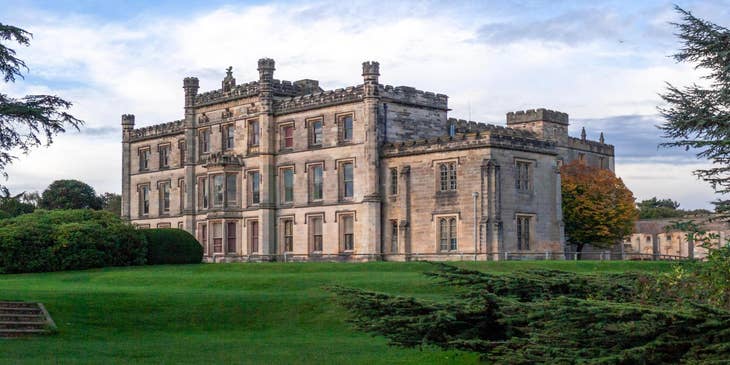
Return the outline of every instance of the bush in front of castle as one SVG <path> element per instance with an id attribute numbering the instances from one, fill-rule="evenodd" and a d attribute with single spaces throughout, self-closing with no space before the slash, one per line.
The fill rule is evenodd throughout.
<path id="1" fill-rule="evenodd" d="M 156 229 L 145 229 L 141 231 L 146 237 L 148 246 L 147 255 L 147 264 L 151 265 L 166 264 L 186 264 L 201 263 L 203 256 L 203 248 L 194 237 L 186 231 L 180 229 L 164 228 L 158 228 Z"/>
<path id="2" fill-rule="evenodd" d="M 32 213 L 0 221 L 0 273 L 41 272 L 84 269 L 100 267 L 142 265 L 147 262 L 147 244 L 144 234 L 110 212 L 81 209 L 79 210 L 38 210 Z"/>

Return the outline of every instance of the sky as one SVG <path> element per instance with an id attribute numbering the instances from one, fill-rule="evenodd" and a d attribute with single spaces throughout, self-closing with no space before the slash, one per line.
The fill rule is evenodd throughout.
<path id="1" fill-rule="evenodd" d="M 506 112 L 543 107 L 570 114 L 570 134 L 577 137 L 584 126 L 589 139 L 597 139 L 601 131 L 616 150 L 616 172 L 639 200 L 655 197 L 676 199 L 684 209 L 711 208 L 710 202 L 718 198 L 707 183 L 697 180 L 691 171 L 709 166 L 688 150 L 657 148 L 664 140 L 657 126 L 663 122 L 656 109 L 663 104 L 660 95 L 669 83 L 680 86 L 697 82 L 704 73 L 690 64 L 678 64 L 670 57 L 679 47 L 671 22 L 680 20 L 673 8 L 675 3 L 697 16 L 727 27 L 730 23 L 730 0 L 680 1 L 470 1 L 462 2 L 288 1 L 284 2 L 178 1 L 46 1 L 0 0 L 0 23 L 14 25 L 33 33 L 30 48 L 9 44 L 29 66 L 25 79 L 0 85 L 0 92 L 17 98 L 29 94 L 56 94 L 72 102 L 71 113 L 86 122 L 84 128 L 57 136 L 51 146 L 38 148 L 20 158 L 6 170 L 10 177 L 4 183 L 12 192 L 41 191 L 56 179 L 78 179 L 90 184 L 100 193 L 121 191 L 121 114 L 136 114 L 137 128 L 183 118 L 183 77 L 198 76 L 203 91 L 219 88 L 227 66 L 231 66 L 238 83 L 256 80 L 256 60 L 267 56 L 276 60 L 275 78 L 285 80 L 318 79 L 322 88 L 331 89 L 361 84 L 361 62 L 379 60 L 382 84 L 405 85 L 449 95 L 450 116 L 504 126 Z"/>

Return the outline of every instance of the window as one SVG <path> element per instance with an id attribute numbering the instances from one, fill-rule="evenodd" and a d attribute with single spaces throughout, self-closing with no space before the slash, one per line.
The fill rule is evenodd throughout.
<path id="1" fill-rule="evenodd" d="M 604 157 L 599 157 L 599 168 L 603 169 L 606 168 L 605 159 Z"/>
<path id="2" fill-rule="evenodd" d="M 157 226 L 157 228 L 171 228 L 171 223 L 158 223 Z"/>
<path id="3" fill-rule="evenodd" d="M 294 146 L 294 125 L 286 125 L 281 128 L 281 149 L 292 149 Z"/>
<path id="4" fill-rule="evenodd" d="M 530 167 L 531 163 L 526 161 L 516 161 L 516 186 L 517 190 L 522 191 L 528 191 L 531 189 L 530 178 Z"/>
<path id="5" fill-rule="evenodd" d="M 518 250 L 530 250 L 530 216 L 517 216 L 517 242 Z"/>
<path id="6" fill-rule="evenodd" d="M 251 120 L 248 125 L 249 147 L 254 147 L 259 146 L 260 138 L 259 124 L 258 120 Z"/>
<path id="7" fill-rule="evenodd" d="M 584 162 L 585 158 L 585 154 L 583 153 L 579 153 L 578 156 L 578 158 L 580 162 Z"/>
<path id="8" fill-rule="evenodd" d="M 226 206 L 237 206 L 237 174 L 226 174 Z"/>
<path id="9" fill-rule="evenodd" d="M 182 140 L 178 142 L 180 167 L 184 166 L 186 159 L 186 151 L 187 153 L 186 146 L 186 141 Z"/>
<path id="10" fill-rule="evenodd" d="M 249 236 L 249 240 L 251 251 L 251 253 L 259 253 L 259 236 L 258 221 L 253 221 L 249 221 L 248 226 Z"/>
<path id="11" fill-rule="evenodd" d="M 213 176 L 212 182 L 213 184 L 213 205 L 219 207 L 223 205 L 224 199 L 224 177 L 221 173 Z"/>
<path id="12" fill-rule="evenodd" d="M 340 142 L 351 142 L 353 138 L 353 119 L 352 115 L 343 116 L 339 117 L 338 122 Z"/>
<path id="13" fill-rule="evenodd" d="M 320 118 L 320 120 L 316 120 L 309 122 L 309 142 L 310 146 L 321 146 L 323 141 L 323 122 Z"/>
<path id="14" fill-rule="evenodd" d="M 280 183 L 282 187 L 282 191 L 281 196 L 282 198 L 281 203 L 289 203 L 293 202 L 294 177 L 294 168 L 286 168 L 281 170 L 281 181 Z"/>
<path id="15" fill-rule="evenodd" d="M 450 124 L 448 133 L 449 137 L 454 137 L 456 133 L 456 125 L 454 124 Z"/>
<path id="16" fill-rule="evenodd" d="M 170 182 L 163 182 L 159 186 L 160 210 L 161 214 L 169 214 L 170 210 Z"/>
<path id="17" fill-rule="evenodd" d="M 139 197 L 140 205 L 140 215 L 141 215 L 145 216 L 149 214 L 149 210 L 150 188 L 148 185 L 144 185 L 140 187 L 140 199 Z"/>
<path id="18" fill-rule="evenodd" d="M 227 225 L 226 229 L 227 235 L 226 233 L 227 239 L 226 252 L 229 253 L 235 253 L 236 251 L 236 223 L 234 222 L 228 222 Z"/>
<path id="19" fill-rule="evenodd" d="M 207 209 L 208 207 L 209 192 L 208 179 L 205 177 L 199 177 L 198 180 L 198 206 L 203 209 Z"/>
<path id="20" fill-rule="evenodd" d="M 452 251 L 457 250 L 457 240 L 456 221 L 456 217 L 445 217 L 439 219 L 439 247 L 440 251 Z"/>
<path id="21" fill-rule="evenodd" d="M 258 171 L 251 171 L 248 176 L 249 180 L 249 204 L 260 204 L 260 175 Z"/>
<path id="22" fill-rule="evenodd" d="M 457 187 L 456 177 L 457 179 L 456 170 L 456 162 L 440 163 L 439 166 L 439 190 L 443 192 L 444 191 L 455 191 Z"/>
<path id="23" fill-rule="evenodd" d="M 284 252 L 293 252 L 293 219 L 287 219 L 283 221 L 283 234 Z"/>
<path id="24" fill-rule="evenodd" d="M 310 193 L 310 201 L 318 201 L 323 199 L 323 168 L 321 164 L 316 164 L 314 165 L 310 165 L 309 177 L 310 181 L 309 183 Z"/>
<path id="25" fill-rule="evenodd" d="M 354 251 L 354 219 L 352 215 L 341 215 L 340 218 L 341 242 L 341 247 L 343 251 Z"/>
<path id="26" fill-rule="evenodd" d="M 310 217 L 309 227 L 310 233 L 310 246 L 312 252 L 321 252 L 323 248 L 322 233 L 322 219 L 321 215 L 316 217 Z"/>
<path id="27" fill-rule="evenodd" d="M 390 249 L 391 253 L 397 253 L 398 251 L 398 224 L 397 220 L 393 220 L 392 222 L 391 220 L 391 244 Z"/>
<path id="28" fill-rule="evenodd" d="M 185 205 L 185 201 L 187 196 L 186 188 L 184 180 L 182 178 L 178 180 L 179 194 L 179 210 L 181 214 L 184 212 Z"/>
<path id="29" fill-rule="evenodd" d="M 234 148 L 234 144 L 235 128 L 234 124 L 228 124 L 223 127 L 222 132 L 223 141 L 222 145 L 224 150 L 229 150 Z"/>
<path id="30" fill-rule="evenodd" d="M 200 131 L 199 134 L 200 154 L 204 154 L 209 152 L 210 143 L 209 145 L 210 139 L 210 131 L 207 127 L 206 129 Z"/>
<path id="31" fill-rule="evenodd" d="M 390 194 L 393 195 L 397 195 L 398 191 L 398 173 L 397 168 L 390 168 Z"/>
<path id="32" fill-rule="evenodd" d="M 149 170 L 149 164 L 150 152 L 149 148 L 138 151 L 140 152 L 139 153 L 139 159 L 140 157 L 139 169 L 140 171 L 144 171 Z"/>
<path id="33" fill-rule="evenodd" d="M 212 225 L 213 243 L 213 253 L 222 253 L 223 248 L 222 243 L 223 235 L 222 228 L 222 224 L 220 223 L 213 223 Z"/>
<path id="34" fill-rule="evenodd" d="M 181 230 L 184 229 L 183 224 L 183 222 L 178 222 L 177 227 L 177 228 Z"/>
<path id="35" fill-rule="evenodd" d="M 201 244 L 207 252 L 209 249 L 207 246 L 207 241 L 208 237 L 207 232 L 207 224 L 203 223 L 202 222 L 199 226 L 198 235 L 198 239 Z"/>
<path id="36" fill-rule="evenodd" d="M 352 162 L 344 162 L 340 164 L 341 174 L 341 199 L 350 199 L 353 197 L 354 187 L 353 164 Z"/>
<path id="37" fill-rule="evenodd" d="M 162 168 L 169 168 L 170 145 L 166 145 L 162 146 L 159 146 L 159 167 Z"/>

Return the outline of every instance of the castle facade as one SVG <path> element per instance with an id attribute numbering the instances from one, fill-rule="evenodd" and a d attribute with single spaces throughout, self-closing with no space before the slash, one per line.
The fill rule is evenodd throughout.
<path id="1" fill-rule="evenodd" d="M 448 118 L 448 96 L 405 87 L 380 84 L 378 62 L 362 63 L 363 84 L 324 92 L 316 80 L 282 81 L 274 79 L 275 63 L 270 59 L 258 60 L 259 80 L 238 85 L 229 68 L 219 90 L 200 93 L 198 78 L 184 78 L 184 119 L 136 129 L 134 115 L 123 114 L 122 216 L 141 228 L 176 228 L 188 230 L 201 242 L 207 261 L 296 260 L 343 260 L 498 259 L 534 255 L 559 255 L 564 250 L 559 165 L 575 160 L 614 170 L 614 148 L 602 141 L 568 137 L 568 114 L 544 109 L 507 113 L 506 127 Z"/>

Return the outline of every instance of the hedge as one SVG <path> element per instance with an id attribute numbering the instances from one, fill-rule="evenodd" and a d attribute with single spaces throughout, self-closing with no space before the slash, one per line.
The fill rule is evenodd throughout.
<path id="1" fill-rule="evenodd" d="M 40 272 L 81 269 L 112 266 L 144 265 L 147 260 L 147 244 L 143 234 L 110 212 L 87 210 L 38 210 L 32 213 L 0 221 L 0 273 Z"/>
<path id="2" fill-rule="evenodd" d="M 160 264 L 180 264 L 201 263 L 203 256 L 203 248 L 193 236 L 185 230 L 166 228 L 161 228 L 157 229 L 146 229 L 142 231 L 146 237 L 148 245 L 147 258 L 147 263 L 151 265 Z"/>

